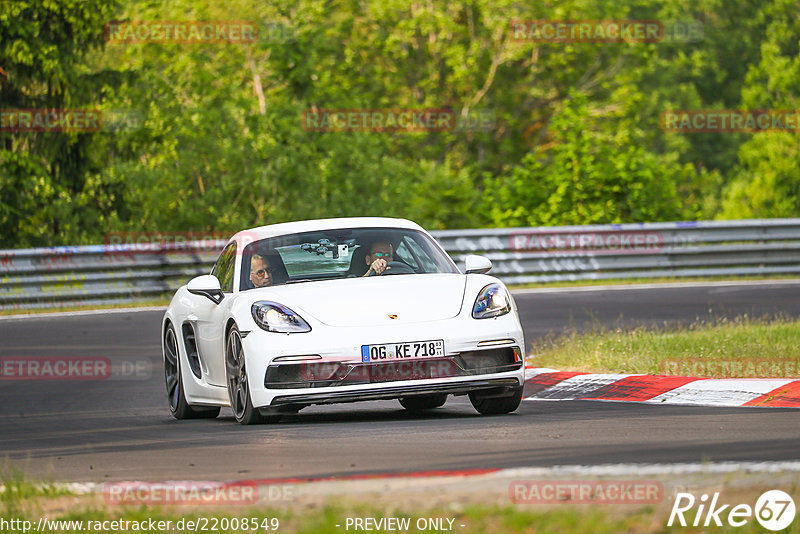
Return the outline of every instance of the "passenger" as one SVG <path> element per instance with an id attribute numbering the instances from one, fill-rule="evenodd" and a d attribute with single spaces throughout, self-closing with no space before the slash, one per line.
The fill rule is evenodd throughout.
<path id="1" fill-rule="evenodd" d="M 391 244 L 385 241 L 375 241 L 370 246 L 370 252 L 365 258 L 366 264 L 370 267 L 363 276 L 371 276 L 374 274 L 381 275 L 386 270 L 392 268 L 387 266 L 388 263 L 393 261 L 393 248 Z"/>
<path id="2" fill-rule="evenodd" d="M 272 283 L 272 276 L 274 272 L 274 268 L 270 266 L 269 261 L 260 255 L 254 254 L 251 259 L 250 280 L 254 287 L 254 288 L 258 288 L 270 286 Z"/>

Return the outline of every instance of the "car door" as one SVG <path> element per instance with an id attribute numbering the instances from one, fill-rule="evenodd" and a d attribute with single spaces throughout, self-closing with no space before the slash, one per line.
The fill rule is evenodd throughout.
<path id="1" fill-rule="evenodd" d="M 214 385 L 225 386 L 227 382 L 225 363 L 225 324 L 231 306 L 235 275 L 235 268 L 237 253 L 237 242 L 231 242 L 221 253 L 211 272 L 219 280 L 224 296 L 223 300 L 217 305 L 206 297 L 194 296 L 202 301 L 195 307 L 196 312 L 188 318 L 194 326 L 200 362 L 207 382 Z"/>

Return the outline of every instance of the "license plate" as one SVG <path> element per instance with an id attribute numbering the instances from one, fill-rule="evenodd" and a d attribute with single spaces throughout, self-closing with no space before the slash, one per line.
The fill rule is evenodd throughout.
<path id="1" fill-rule="evenodd" d="M 415 358 L 444 357 L 444 344 L 443 340 L 431 340 L 415 342 L 386 344 L 376 345 L 362 345 L 362 362 L 379 362 L 393 360 L 398 360 Z"/>

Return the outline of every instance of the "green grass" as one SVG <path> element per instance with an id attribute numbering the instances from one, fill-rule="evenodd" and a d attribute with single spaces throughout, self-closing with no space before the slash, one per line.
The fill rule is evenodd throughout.
<path id="1" fill-rule="evenodd" d="M 579 333 L 573 330 L 556 337 L 550 336 L 532 346 L 533 357 L 529 360 L 529 364 L 563 370 L 608 373 L 689 374 L 683 371 L 705 371 L 698 375 L 724 377 L 733 376 L 764 377 L 764 372 L 773 377 L 797 377 L 800 369 L 800 321 L 789 318 L 750 319 L 746 316 L 731 320 L 724 319 L 713 322 L 698 322 L 686 327 L 637 328 L 632 330 L 614 329 L 600 329 L 587 333 Z M 767 369 L 765 364 L 774 364 Z"/>
<path id="2" fill-rule="evenodd" d="M 296 512 L 261 509 L 246 510 L 239 513 L 221 513 L 215 510 L 180 512 L 157 508 L 107 510 L 91 507 L 56 515 L 46 514 L 48 520 L 83 521 L 83 531 L 76 528 L 61 528 L 57 532 L 103 532 L 87 522 L 119 520 L 143 522 L 171 521 L 171 532 L 177 532 L 178 521 L 202 521 L 211 529 L 215 519 L 256 518 L 260 521 L 276 518 L 279 525 L 277 529 L 236 530 L 220 521 L 212 532 L 281 532 L 305 534 L 330 534 L 356 531 L 352 525 L 346 530 L 346 518 L 375 518 L 390 517 L 410 519 L 410 527 L 406 532 L 421 532 L 416 527 L 419 518 L 442 518 L 454 520 L 452 531 L 466 534 L 477 533 L 531 533 L 552 534 L 575 533 L 614 534 L 621 532 L 652 532 L 654 521 L 650 509 L 644 508 L 627 514 L 622 517 L 612 516 L 608 511 L 597 508 L 578 508 L 558 505 L 549 510 L 537 510 L 508 506 L 467 507 L 460 511 L 436 509 L 408 511 L 400 507 L 389 510 L 372 507 L 345 508 L 338 505 L 326 505 L 321 508 Z M 22 515 L 3 513 L 5 520 L 14 518 L 25 519 L 36 525 L 40 513 Z M 116 532 L 159 532 L 157 530 L 130 528 Z"/>
<path id="3" fill-rule="evenodd" d="M 730 281 L 728 282 L 745 281 L 776 280 L 793 280 L 800 281 L 797 275 L 786 274 L 788 275 L 774 274 L 776 275 L 725 276 L 685 277 L 625 278 L 602 280 L 586 280 L 541 282 L 522 284 L 507 284 L 510 289 L 548 288 L 561 287 L 583 287 L 603 285 L 661 284 L 666 283 L 690 283 L 713 282 Z"/>
<path id="4" fill-rule="evenodd" d="M 71 494 L 56 483 L 32 483 L 23 472 L 9 463 L 0 462 L 0 511 L 2 516 L 19 514 L 23 507 L 41 497 L 52 498 Z"/>
<path id="5" fill-rule="evenodd" d="M 29 521 L 27 532 L 33 532 L 41 518 L 51 521 L 79 521 L 81 525 L 43 524 L 43 532 L 271 532 L 314 534 L 328 534 L 365 531 L 346 527 L 348 518 L 410 518 L 410 529 L 395 532 L 436 531 L 416 528 L 418 519 L 442 518 L 446 528 L 453 519 L 451 532 L 464 533 L 516 534 L 521 533 L 552 534 L 588 533 L 597 534 L 671 532 L 682 533 L 708 532 L 709 528 L 665 527 L 673 501 L 668 491 L 661 503 L 644 505 L 592 505 L 565 503 L 540 505 L 510 504 L 507 493 L 494 490 L 476 494 L 487 503 L 461 503 L 458 495 L 444 502 L 434 488 L 430 490 L 430 500 L 415 493 L 400 493 L 390 496 L 385 492 L 348 494 L 346 490 L 333 497 L 297 499 L 278 506 L 229 507 L 215 506 L 198 507 L 116 506 L 106 504 L 102 493 L 76 495 L 59 488 L 56 484 L 33 484 L 21 471 L 0 465 L 0 516 L 6 523 L 17 522 L 9 531 L 23 532 L 19 520 Z M 737 502 L 754 503 L 758 495 L 775 486 L 772 482 L 757 477 L 749 484 L 727 488 L 726 498 Z M 747 534 L 764 531 L 752 518 L 745 527 L 712 527 L 713 531 Z M 149 522 L 170 521 L 168 528 L 151 529 L 146 526 Z M 796 520 L 783 532 L 800 533 L 800 521 Z M 95 524 L 112 521 L 137 522 L 115 527 Z M 787 490 L 793 495 L 797 494 L 798 485 L 794 481 Z M 241 524 L 242 518 L 249 518 L 248 529 Z M 194 521 L 200 528 L 189 527 L 187 521 Z M 253 527 L 253 519 L 257 520 L 258 528 Z M 270 528 L 263 529 L 265 519 Z M 379 529 L 371 532 L 393 532 Z M 694 519 L 694 511 L 686 517 Z"/>
<path id="6" fill-rule="evenodd" d="M 692 533 L 709 531 L 705 528 L 682 527 L 678 525 L 667 527 L 668 510 L 645 507 L 630 508 L 610 506 L 603 507 L 579 505 L 552 505 L 547 507 L 507 506 L 469 506 L 457 511 L 437 508 L 409 511 L 401 505 L 393 509 L 364 506 L 344 507 L 340 505 L 327 504 L 320 507 L 295 512 L 283 510 L 255 509 L 234 513 L 211 510 L 178 512 L 159 508 L 116 509 L 110 510 L 89 507 L 60 514 L 40 516 L 40 512 L 24 515 L 3 513 L 4 520 L 25 519 L 35 525 L 41 516 L 51 520 L 82 521 L 82 528 L 60 528 L 54 531 L 66 533 L 79 532 L 109 532 L 95 527 L 93 522 L 114 521 L 135 521 L 145 525 L 149 521 L 171 521 L 169 532 L 187 532 L 187 521 L 199 521 L 211 532 L 279 532 L 306 534 L 336 534 L 344 532 L 366 531 L 346 527 L 346 518 L 410 518 L 410 528 L 399 532 L 435 532 L 431 529 L 417 530 L 417 521 L 422 518 L 445 518 L 444 527 L 448 527 L 447 519 L 453 519 L 452 532 L 467 534 L 479 533 L 506 534 L 528 533 L 545 534 L 562 534 L 581 533 L 602 534 L 668 532 Z M 278 519 L 278 529 L 235 529 L 221 519 L 235 520 L 244 517 L 260 520 Z M 752 518 L 743 528 L 713 527 L 713 531 L 743 533 L 764 532 Z M 156 529 L 135 527 L 129 524 L 127 529 L 120 529 L 115 532 L 160 532 Z M 795 521 L 783 532 L 800 532 L 800 522 Z M 376 529 L 371 532 L 391 532 L 391 530 Z M 175 528 L 183 520 L 183 531 Z"/>
<path id="7" fill-rule="evenodd" d="M 549 511 L 526 506 L 462 506 L 454 503 L 444 508 L 414 509 L 401 503 L 389 507 L 362 503 L 346 497 L 317 506 L 302 505 L 284 509 L 261 507 L 234 510 L 213 506 L 189 509 L 153 506 L 125 507 L 103 506 L 89 496 L 78 497 L 80 504 L 59 502 L 58 497 L 70 493 L 59 491 L 56 487 L 31 483 L 18 470 L 3 476 L 4 489 L 0 494 L 0 517 L 6 520 L 28 520 L 34 527 L 42 517 L 52 521 L 82 521 L 82 527 L 61 525 L 57 532 L 104 532 L 91 523 L 117 520 L 133 522 L 171 521 L 171 531 L 175 532 L 181 520 L 186 531 L 186 521 L 203 521 L 212 532 L 294 532 L 304 534 L 344 533 L 347 518 L 409 518 L 411 527 L 407 532 L 418 532 L 417 521 L 422 518 L 441 518 L 452 519 L 453 531 L 466 533 L 549 533 L 590 532 L 600 534 L 613 534 L 619 532 L 650 532 L 653 512 L 652 507 L 640 507 L 621 516 L 596 507 L 555 505 Z M 228 520 L 246 518 L 258 520 L 259 529 L 234 528 L 229 524 L 224 524 L 223 517 Z M 130 525 L 117 532 L 160 532 Z M 276 518 L 279 524 L 277 529 L 272 529 Z M 271 528 L 263 530 L 264 520 Z"/>
<path id="8" fill-rule="evenodd" d="M 0 315 L 40 314 L 77 311 L 134 308 L 143 307 L 168 306 L 171 299 L 171 295 L 158 298 L 154 298 L 140 301 L 121 303 L 100 304 L 88 306 L 56 306 L 38 309 L 14 309 L 0 310 Z"/>

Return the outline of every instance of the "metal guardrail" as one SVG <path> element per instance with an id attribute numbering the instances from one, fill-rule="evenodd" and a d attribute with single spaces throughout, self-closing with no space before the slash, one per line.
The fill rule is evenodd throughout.
<path id="1" fill-rule="evenodd" d="M 144 247 L 132 245 L 98 245 L 9 250 L 0 251 L 0 309 L 15 309 L 131 302 L 156 297 L 173 291 L 192 277 L 209 272 L 219 252 L 225 244 L 225 240 L 209 240 L 183 243 L 179 250 L 169 245 L 156 245 Z"/>
<path id="2" fill-rule="evenodd" d="M 800 219 L 769 219 L 761 220 L 655 223 L 578 226 L 453 230 L 431 232 L 461 267 L 467 254 L 483 254 L 493 261 L 492 273 L 510 284 L 582 280 L 602 280 L 620 278 L 683 277 L 743 275 L 800 274 Z M 101 245 L 10 250 L 0 251 L 0 309 L 30 308 L 135 301 L 172 292 L 191 277 L 208 272 L 225 240 L 186 242 L 182 248 L 166 244 L 147 247 L 145 251 L 133 245 Z"/>
<path id="3" fill-rule="evenodd" d="M 757 220 L 655 223 L 449 231 L 440 231 L 435 236 L 456 261 L 462 261 L 466 254 L 475 253 L 487 256 L 493 263 L 492 273 L 510 284 L 583 280 L 600 280 L 628 278 L 683 277 L 744 275 L 800 274 L 800 219 L 767 219 Z"/>

